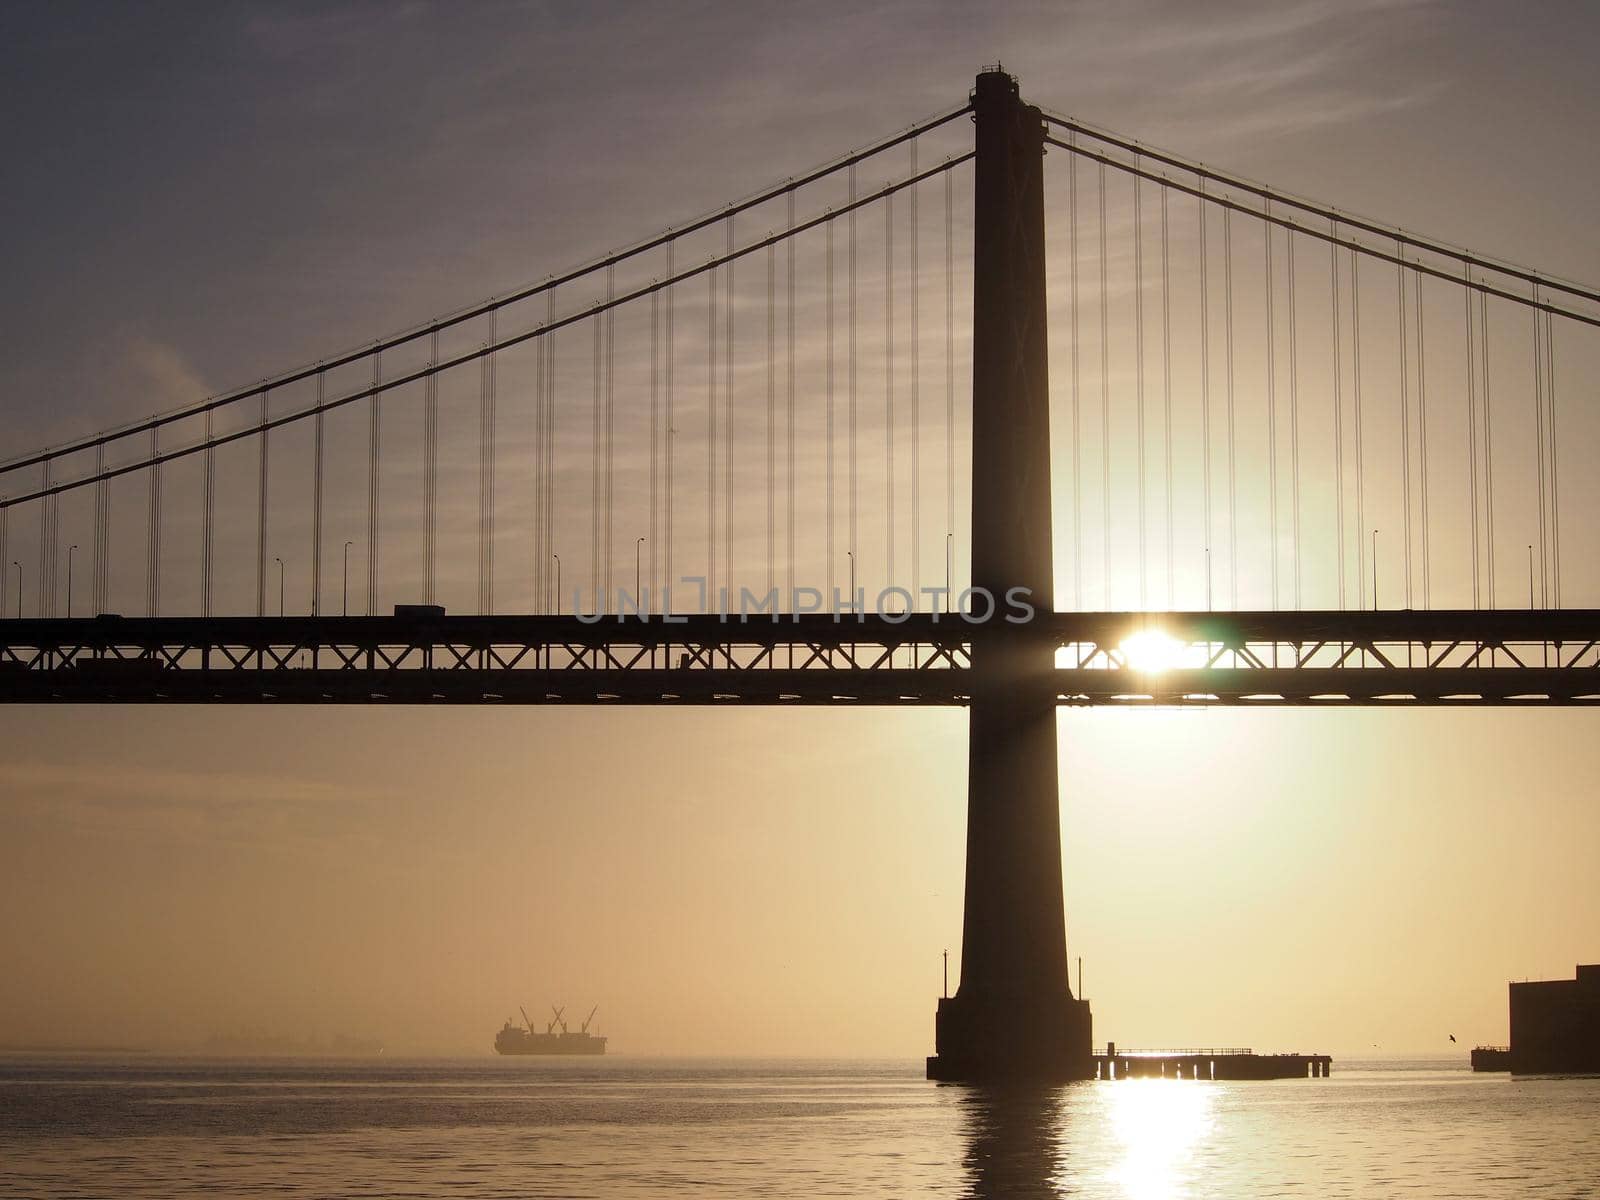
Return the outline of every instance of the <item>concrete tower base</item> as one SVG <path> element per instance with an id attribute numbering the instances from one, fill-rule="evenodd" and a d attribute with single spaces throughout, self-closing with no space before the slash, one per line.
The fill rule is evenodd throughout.
<path id="1" fill-rule="evenodd" d="M 936 1019 L 936 1046 L 939 1052 L 925 1060 L 928 1080 L 971 1082 L 1033 1082 L 1056 1083 L 1093 1078 L 1096 1070 L 1092 1054 L 1092 1018 L 1088 1002 L 1065 995 L 1031 1001 L 999 997 L 976 1001 L 960 996 L 940 999 Z"/>

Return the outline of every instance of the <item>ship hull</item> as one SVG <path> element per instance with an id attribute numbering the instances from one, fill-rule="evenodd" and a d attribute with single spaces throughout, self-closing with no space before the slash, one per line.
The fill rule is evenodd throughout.
<path id="1" fill-rule="evenodd" d="M 586 1046 L 565 1046 L 544 1048 L 532 1047 L 506 1047 L 496 1046 L 497 1053 L 510 1056 L 597 1056 L 605 1054 L 604 1039 L 594 1039 L 598 1044 Z"/>
<path id="2" fill-rule="evenodd" d="M 604 1054 L 607 1038 L 583 1033 L 529 1033 L 509 1027 L 496 1036 L 494 1047 L 498 1054 L 514 1056 L 596 1056 Z"/>

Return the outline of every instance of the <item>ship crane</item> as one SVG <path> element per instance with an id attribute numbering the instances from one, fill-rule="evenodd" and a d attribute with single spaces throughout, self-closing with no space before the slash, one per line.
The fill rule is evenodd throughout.
<path id="1" fill-rule="evenodd" d="M 552 1006 L 552 1011 L 554 1015 L 554 1019 L 547 1026 L 547 1034 L 553 1032 L 555 1025 L 560 1024 L 563 1035 L 568 1032 L 567 1026 L 563 1018 L 564 1006 L 558 1007 Z"/>
<path id="2" fill-rule="evenodd" d="M 534 1035 L 535 1031 L 530 1019 L 529 1019 L 524 1007 L 519 1006 L 519 1010 L 530 1035 Z"/>
<path id="3" fill-rule="evenodd" d="M 598 1008 L 598 1005 L 596 1005 L 582 1023 L 581 1032 L 587 1034 L 589 1027 Z"/>

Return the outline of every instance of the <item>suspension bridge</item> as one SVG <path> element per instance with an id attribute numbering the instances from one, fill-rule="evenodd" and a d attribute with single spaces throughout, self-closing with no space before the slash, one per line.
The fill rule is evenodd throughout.
<path id="1" fill-rule="evenodd" d="M 969 831 L 961 987 L 939 1005 L 934 1078 L 1092 1075 L 1089 1010 L 1068 988 L 1061 894 L 1055 710 L 1060 705 L 1552 705 L 1600 701 L 1600 610 L 1581 606 L 1600 580 L 1562 541 L 1600 499 L 1570 456 L 1594 430 L 1589 394 L 1600 360 L 1600 291 L 1265 186 L 1024 103 L 1013 78 L 985 71 L 966 103 L 783 183 L 538 283 L 245 387 L 0 462 L 0 701 L 17 703 L 932 704 L 969 707 Z"/>

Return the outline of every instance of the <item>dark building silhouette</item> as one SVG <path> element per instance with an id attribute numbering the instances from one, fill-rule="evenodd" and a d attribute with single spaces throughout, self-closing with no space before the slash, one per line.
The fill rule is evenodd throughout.
<path id="1" fill-rule="evenodd" d="M 1600 964 L 1577 965 L 1575 979 L 1513 983 L 1509 985 L 1511 1047 L 1509 1064 L 1513 1073 L 1600 1073 Z"/>
<path id="2" fill-rule="evenodd" d="M 961 978 L 957 993 L 938 1002 L 935 1055 L 927 1061 L 929 1078 L 967 1081 L 1028 1078 L 1055 1082 L 1093 1076 L 1090 1008 L 1070 992 L 1065 940 L 1058 790 L 1054 644 L 1036 626 L 996 623 L 974 630 L 969 717 L 968 822 Z M 1022 103 L 1016 79 L 996 69 L 978 76 L 972 99 L 976 127 L 972 440 L 972 584 L 1002 602 L 1012 589 L 1023 587 L 1037 612 L 1053 612 L 1049 413 L 1043 191 L 1044 122 L 1038 109 Z"/>

